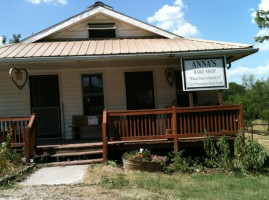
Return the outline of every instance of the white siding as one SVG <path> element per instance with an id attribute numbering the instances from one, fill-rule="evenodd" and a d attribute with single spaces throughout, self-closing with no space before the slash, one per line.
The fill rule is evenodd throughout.
<path id="1" fill-rule="evenodd" d="M 1 71 L 0 74 L 0 116 L 29 116 L 31 112 L 30 111 L 30 103 L 29 90 L 29 86 L 27 83 L 25 86 L 22 90 L 19 90 L 12 82 L 9 77 L 8 72 L 9 71 Z"/>
<path id="2" fill-rule="evenodd" d="M 115 22 L 116 24 L 116 33 L 117 37 L 122 38 L 144 37 L 160 37 L 158 35 L 142 29 L 123 22 L 115 20 L 112 18 L 107 17 L 103 15 L 99 15 L 79 23 L 73 26 L 52 35 L 47 38 L 48 40 L 67 39 L 87 39 L 89 38 L 87 29 L 88 23 L 101 22 Z"/>

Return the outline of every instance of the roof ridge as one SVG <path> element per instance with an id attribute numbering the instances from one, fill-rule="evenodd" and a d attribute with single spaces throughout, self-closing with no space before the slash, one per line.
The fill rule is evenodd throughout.
<path id="1" fill-rule="evenodd" d="M 235 46 L 243 46 L 247 47 L 251 47 L 255 46 L 251 44 L 247 44 L 239 43 L 231 42 L 219 41 L 215 40 L 201 39 L 191 38 L 183 37 L 185 38 L 181 38 L 179 39 L 187 40 L 196 41 L 208 43 L 222 44 L 223 46 L 223 44 Z"/>

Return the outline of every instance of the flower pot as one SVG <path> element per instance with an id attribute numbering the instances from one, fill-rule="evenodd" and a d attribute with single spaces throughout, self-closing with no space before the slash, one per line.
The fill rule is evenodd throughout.
<path id="1" fill-rule="evenodd" d="M 136 170 L 147 171 L 151 172 L 162 171 L 163 166 L 160 163 L 156 162 L 144 161 L 140 160 L 128 159 L 124 157 L 122 157 L 123 165 L 125 170 Z"/>

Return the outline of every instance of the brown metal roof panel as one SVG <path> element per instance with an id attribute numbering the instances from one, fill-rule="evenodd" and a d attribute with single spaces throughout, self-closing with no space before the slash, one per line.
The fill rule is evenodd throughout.
<path id="1" fill-rule="evenodd" d="M 137 53 L 138 52 L 136 46 L 135 41 L 134 43 L 134 39 L 128 39 L 127 42 L 129 53 Z"/>
<path id="2" fill-rule="evenodd" d="M 150 39 L 149 41 L 151 45 L 151 46 L 154 50 L 156 52 L 163 52 L 163 51 L 160 45 L 160 40 L 158 39 Z"/>
<path id="3" fill-rule="evenodd" d="M 189 51 L 195 51 L 199 49 L 190 41 L 188 40 L 182 40 L 181 44 L 183 44 L 188 50 Z"/>
<path id="4" fill-rule="evenodd" d="M 87 55 L 91 55 L 95 54 L 95 53 L 97 46 L 97 41 L 91 41 L 87 51 Z"/>
<path id="5" fill-rule="evenodd" d="M 136 48 L 138 53 L 145 53 L 145 48 L 144 47 L 141 39 L 137 39 L 139 40 L 135 40 Z"/>
<path id="6" fill-rule="evenodd" d="M 171 52 L 185 51 L 189 50 L 184 46 L 182 45 L 181 40 L 179 43 L 179 40 L 165 40 L 166 44 L 168 45 L 171 50 Z"/>
<path id="7" fill-rule="evenodd" d="M 112 54 L 119 54 L 120 52 L 120 41 L 118 40 L 112 40 Z"/>
<path id="8" fill-rule="evenodd" d="M 0 57 L 3 58 L 5 57 L 17 48 L 19 48 L 17 47 L 21 44 L 15 44 L 13 45 L 9 45 L 5 47 L 0 48 Z"/>
<path id="9" fill-rule="evenodd" d="M 171 52 L 171 48 L 169 46 L 167 42 L 167 39 L 159 39 L 158 41 L 159 45 L 163 52 Z"/>
<path id="10" fill-rule="evenodd" d="M 82 44 L 82 41 L 79 41 L 75 42 L 75 43 L 69 54 L 69 55 L 73 56 L 78 54 L 79 51 Z"/>
<path id="11" fill-rule="evenodd" d="M 104 46 L 104 54 L 112 54 L 112 49 L 113 47 L 112 40 L 106 40 Z"/>
<path id="12" fill-rule="evenodd" d="M 33 55 L 33 57 L 41 57 L 44 53 L 49 47 L 52 43 L 48 42 L 44 43 L 43 44 Z"/>
<path id="13" fill-rule="evenodd" d="M 42 56 L 48 57 L 46 56 L 51 56 L 59 44 L 61 42 L 53 42 L 49 47 L 44 53 Z"/>
<path id="14" fill-rule="evenodd" d="M 17 57 L 25 57 L 25 56 L 35 45 L 35 43 L 30 43 L 22 49 L 16 56 Z"/>
<path id="15" fill-rule="evenodd" d="M 65 47 L 61 53 L 60 56 L 65 56 L 69 55 L 70 52 L 74 44 L 74 42 L 67 42 L 66 46 Z"/>
<path id="16" fill-rule="evenodd" d="M 100 55 L 104 53 L 104 48 L 105 42 L 102 40 L 98 41 L 97 40 L 96 50 L 95 48 L 95 53 L 93 54 Z"/>
<path id="17" fill-rule="evenodd" d="M 121 49 L 120 53 L 124 54 L 129 53 L 129 51 L 127 41 L 126 39 L 122 39 L 124 40 L 120 40 L 120 47 Z"/>
<path id="18" fill-rule="evenodd" d="M 8 55 L 6 56 L 7 58 L 16 57 L 16 55 L 24 49 L 27 45 L 26 43 L 22 43 L 17 47 L 19 48 L 17 48 Z"/>
<path id="19" fill-rule="evenodd" d="M 83 41 L 79 51 L 78 54 L 79 55 L 86 55 L 87 53 L 88 48 L 90 43 L 90 41 Z"/>
<path id="20" fill-rule="evenodd" d="M 150 51 L 150 53 L 154 52 L 154 50 L 151 45 L 148 39 L 143 39 L 145 40 L 141 40 L 145 49 L 146 50 L 144 51 L 149 53 Z"/>
<path id="21" fill-rule="evenodd" d="M 189 41 L 190 44 L 198 50 L 206 50 L 209 48 L 205 46 L 204 43 L 197 41 L 192 40 L 194 41 Z"/>
<path id="22" fill-rule="evenodd" d="M 58 46 L 56 48 L 51 55 L 52 56 L 59 56 L 65 47 L 67 43 L 68 42 L 60 42 Z"/>
<path id="23" fill-rule="evenodd" d="M 33 43 L 35 44 L 31 49 L 31 50 L 27 52 L 24 56 L 25 57 L 33 57 L 34 54 L 41 48 L 44 43 Z"/>

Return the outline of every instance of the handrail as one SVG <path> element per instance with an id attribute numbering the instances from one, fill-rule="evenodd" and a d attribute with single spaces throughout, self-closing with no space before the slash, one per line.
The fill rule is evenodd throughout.
<path id="1" fill-rule="evenodd" d="M 106 162 L 107 161 L 108 149 L 107 133 L 107 110 L 104 109 L 103 114 L 102 129 L 102 133 L 103 149 L 103 162 Z"/>
<path id="2" fill-rule="evenodd" d="M 5 117 L 0 117 L 0 122 L 9 121 L 21 121 L 30 120 L 30 116 L 7 116 Z"/>
<path id="3" fill-rule="evenodd" d="M 33 128 L 32 127 L 34 123 L 36 114 L 34 112 L 31 116 L 30 120 L 27 127 L 29 128 Z"/>

